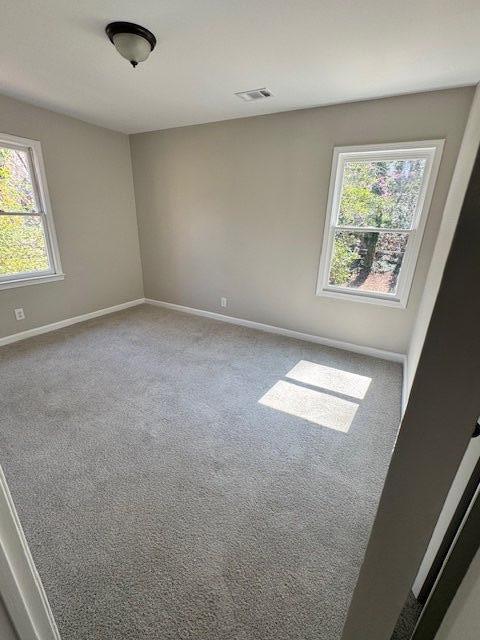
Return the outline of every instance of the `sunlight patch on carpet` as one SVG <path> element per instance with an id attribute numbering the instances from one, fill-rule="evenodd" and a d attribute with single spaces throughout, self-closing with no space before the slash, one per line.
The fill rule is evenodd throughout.
<path id="1" fill-rule="evenodd" d="M 284 381 L 280 380 L 259 400 L 260 404 L 289 414 L 303 419 L 320 426 L 346 433 L 348 432 L 358 408 L 359 404 L 332 395 Z"/>
<path id="2" fill-rule="evenodd" d="M 336 368 L 326 366 L 305 360 L 301 360 L 287 373 L 285 377 L 299 382 L 318 387 L 355 398 L 360 399 L 364 399 L 371 382 L 371 378 L 346 371 Z"/>

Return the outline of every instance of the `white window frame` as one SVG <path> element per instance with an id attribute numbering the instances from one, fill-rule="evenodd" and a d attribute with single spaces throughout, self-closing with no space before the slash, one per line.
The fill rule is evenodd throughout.
<path id="1" fill-rule="evenodd" d="M 33 188 L 39 211 L 31 213 L 13 212 L 5 212 L 0 210 L 0 215 L 16 215 L 37 216 L 42 219 L 48 257 L 50 266 L 48 270 L 25 273 L 12 274 L 0 276 L 0 290 L 45 282 L 50 282 L 64 279 L 64 274 L 62 270 L 52 211 L 47 185 L 46 175 L 41 147 L 41 143 L 38 141 L 7 134 L 0 133 L 0 146 L 26 151 L 29 162 Z"/>
<path id="2" fill-rule="evenodd" d="M 444 139 L 422 141 L 351 146 L 334 148 L 324 233 L 317 285 L 317 295 L 346 300 L 378 304 L 393 307 L 406 308 L 418 257 L 443 151 Z M 381 161 L 396 159 L 425 159 L 426 163 L 423 181 L 410 229 L 378 229 L 374 227 L 345 226 L 337 224 L 345 163 L 352 160 Z M 350 289 L 328 284 L 334 237 L 336 229 L 344 229 L 354 232 L 375 231 L 408 233 L 409 237 L 397 282 L 396 294 L 378 293 L 356 289 Z"/>

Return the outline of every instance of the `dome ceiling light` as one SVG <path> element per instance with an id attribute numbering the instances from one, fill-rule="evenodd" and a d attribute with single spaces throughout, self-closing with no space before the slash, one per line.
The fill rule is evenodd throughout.
<path id="1" fill-rule="evenodd" d="M 156 46 L 156 38 L 149 30 L 139 25 L 128 22 L 112 22 L 106 26 L 106 32 L 108 37 L 122 57 L 128 60 L 134 68 L 141 62 L 145 61 Z"/>

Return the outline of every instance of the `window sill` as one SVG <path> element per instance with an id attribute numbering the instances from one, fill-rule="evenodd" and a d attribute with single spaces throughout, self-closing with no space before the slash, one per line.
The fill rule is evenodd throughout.
<path id="1" fill-rule="evenodd" d="M 320 296 L 338 299 L 347 302 L 358 302 L 390 307 L 400 309 L 406 309 L 406 303 L 399 298 L 395 297 L 388 297 L 380 295 L 370 294 L 362 294 L 357 292 L 341 291 L 334 289 L 319 289 L 316 296 Z"/>
<path id="2" fill-rule="evenodd" d="M 34 276 L 26 278 L 17 278 L 17 279 L 0 282 L 0 290 L 20 287 L 37 284 L 58 281 L 65 279 L 65 274 L 61 273 L 57 273 L 55 274 L 51 274 L 38 276 Z"/>

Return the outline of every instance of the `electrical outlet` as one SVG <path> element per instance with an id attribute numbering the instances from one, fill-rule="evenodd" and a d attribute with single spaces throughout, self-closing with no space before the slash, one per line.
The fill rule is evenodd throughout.
<path id="1" fill-rule="evenodd" d="M 14 310 L 16 319 L 17 321 L 25 319 L 25 315 L 24 310 L 23 308 L 19 308 Z"/>
<path id="2" fill-rule="evenodd" d="M 227 298 L 225 297 L 221 297 L 221 307 L 227 307 Z"/>

